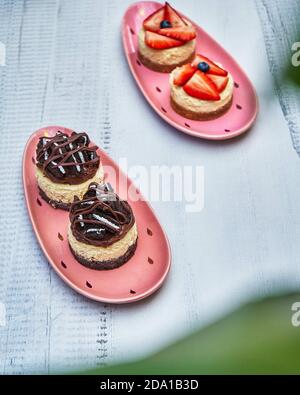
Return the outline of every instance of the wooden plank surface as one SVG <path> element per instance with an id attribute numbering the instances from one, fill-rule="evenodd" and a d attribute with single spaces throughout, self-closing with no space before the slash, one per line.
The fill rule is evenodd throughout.
<path id="1" fill-rule="evenodd" d="M 300 2 L 296 0 L 281 1 L 281 0 L 270 1 L 264 0 L 256 0 L 257 9 L 259 13 L 263 31 L 269 63 L 269 67 L 274 79 L 276 91 L 291 134 L 293 145 L 300 156 L 300 89 L 294 87 L 282 77 L 286 73 L 287 63 L 291 64 L 293 52 L 292 47 L 295 42 L 300 42 L 300 31 L 299 27 L 300 23 Z M 300 67 L 298 67 L 299 71 L 300 74 Z"/>
<path id="2" fill-rule="evenodd" d="M 256 126 L 244 137 L 231 142 L 215 143 L 198 140 L 181 134 L 160 120 L 143 99 L 130 74 L 121 49 L 120 26 L 123 13 L 131 2 L 127 0 L 68 0 L 26 1 L 0 0 L 0 40 L 7 46 L 7 65 L 0 68 L 0 161 L 1 241 L 0 302 L 5 303 L 7 314 L 6 326 L 0 328 L 0 373 L 54 372 L 59 369 L 76 369 L 144 355 L 158 349 L 197 327 L 217 318 L 254 295 L 265 295 L 281 287 L 292 288 L 300 285 L 298 242 L 300 234 L 300 224 L 298 217 L 300 196 L 299 175 L 299 160 L 292 146 L 288 127 L 290 120 L 286 114 L 287 123 L 282 112 L 283 99 L 275 97 L 272 76 L 269 71 L 270 64 L 276 61 L 277 46 L 273 43 L 271 29 L 277 10 L 272 1 L 263 1 L 263 6 L 251 0 L 237 0 L 201 2 L 177 0 L 173 4 L 197 21 L 233 54 L 249 75 L 257 89 L 260 101 L 260 113 Z M 86 131 L 116 159 L 127 157 L 129 165 L 203 165 L 205 173 L 205 208 L 200 214 L 186 214 L 184 202 L 151 202 L 169 237 L 173 256 L 173 267 L 167 282 L 160 292 L 143 302 L 128 306 L 107 306 L 87 300 L 69 289 L 49 267 L 35 240 L 23 201 L 21 177 L 21 157 L 26 140 L 33 130 L 49 124 L 56 124 Z M 284 96 L 284 107 L 294 102 L 293 96 Z M 279 7 L 288 2 L 276 0 L 275 4 Z M 274 18 L 266 20 L 267 10 Z M 292 120 L 299 128 L 299 119 Z"/>

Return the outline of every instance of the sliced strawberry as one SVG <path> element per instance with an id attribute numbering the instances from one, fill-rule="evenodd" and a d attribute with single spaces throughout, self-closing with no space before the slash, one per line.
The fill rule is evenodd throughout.
<path id="1" fill-rule="evenodd" d="M 219 93 L 223 92 L 227 85 L 229 79 L 227 75 L 227 77 L 216 75 L 211 74 L 207 76 L 213 81 L 217 88 Z"/>
<path id="2" fill-rule="evenodd" d="M 168 2 L 166 2 L 165 5 L 165 10 L 164 19 L 169 21 L 171 24 L 173 28 L 187 26 L 187 24 L 185 22 L 177 12 L 176 10 L 172 8 Z"/>
<path id="3" fill-rule="evenodd" d="M 164 18 L 165 12 L 165 6 L 163 6 L 163 7 L 154 12 L 144 20 L 143 25 L 144 29 L 147 30 L 151 31 L 156 32 L 160 29 L 160 24 Z"/>
<path id="4" fill-rule="evenodd" d="M 185 64 L 187 65 L 184 65 L 175 69 L 174 74 L 174 84 L 178 86 L 182 86 L 192 77 L 196 70 L 197 69 L 190 64 Z"/>
<path id="5" fill-rule="evenodd" d="M 159 34 L 172 38 L 180 40 L 186 42 L 191 40 L 195 38 L 196 36 L 196 31 L 194 27 L 192 26 L 185 26 L 183 27 L 172 28 L 168 28 L 160 29 L 158 32 Z"/>
<path id="6" fill-rule="evenodd" d="M 219 100 L 220 96 L 217 90 L 216 86 L 208 76 L 208 75 L 198 70 L 193 76 L 183 87 L 183 88 L 187 94 L 193 97 L 204 100 Z"/>
<path id="7" fill-rule="evenodd" d="M 145 37 L 145 43 L 150 47 L 156 49 L 165 49 L 180 46 L 184 44 L 182 41 L 177 40 L 167 37 L 161 35 L 153 32 L 147 31 L 146 30 Z"/>
<path id="8" fill-rule="evenodd" d="M 210 67 L 208 74 L 218 75 L 223 76 L 227 76 L 228 74 L 228 72 L 217 65 L 209 59 L 208 58 L 198 54 L 193 62 L 193 65 L 196 66 L 201 62 L 206 62 Z"/>

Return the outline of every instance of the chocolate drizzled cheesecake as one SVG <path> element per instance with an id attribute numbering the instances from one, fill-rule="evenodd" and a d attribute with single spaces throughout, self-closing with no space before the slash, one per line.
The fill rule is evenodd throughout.
<path id="1" fill-rule="evenodd" d="M 133 255 L 136 249 L 137 243 L 137 229 L 133 212 L 128 202 L 119 198 L 111 189 L 108 185 L 91 183 L 82 200 L 76 197 L 70 208 L 69 219 L 70 217 L 70 225 L 68 233 L 68 239 L 70 248 L 77 261 L 90 268 L 100 270 L 107 270 L 116 268 L 127 262 Z"/>
<path id="2" fill-rule="evenodd" d="M 68 210 L 76 195 L 81 199 L 92 181 L 103 182 L 103 171 L 97 151 L 98 147 L 90 145 L 90 139 L 86 133 L 79 133 L 73 132 L 70 136 L 60 131 L 53 137 L 42 136 L 39 140 L 36 151 L 36 157 L 37 167 L 36 174 L 39 190 L 41 197 L 55 208 L 59 208 Z"/>

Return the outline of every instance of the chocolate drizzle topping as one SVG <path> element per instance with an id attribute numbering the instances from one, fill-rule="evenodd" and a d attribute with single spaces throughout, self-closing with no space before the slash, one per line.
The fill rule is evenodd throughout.
<path id="1" fill-rule="evenodd" d="M 36 157 L 37 165 L 43 172 L 43 173 L 53 181 L 57 183 L 79 184 L 93 177 L 96 173 L 99 166 L 100 159 L 96 151 L 99 147 L 95 146 L 89 147 L 90 141 L 86 133 L 79 133 L 73 132 L 70 137 L 66 134 L 58 131 L 54 137 L 40 137 L 36 151 Z"/>
<path id="2" fill-rule="evenodd" d="M 70 209 L 69 215 L 71 224 L 71 230 L 75 238 L 79 241 L 88 244 L 105 247 L 110 245 L 121 239 L 133 225 L 135 221 L 133 213 L 131 208 L 127 201 L 121 200 L 108 186 L 95 183 L 91 183 L 82 200 L 77 197 L 75 197 Z"/>

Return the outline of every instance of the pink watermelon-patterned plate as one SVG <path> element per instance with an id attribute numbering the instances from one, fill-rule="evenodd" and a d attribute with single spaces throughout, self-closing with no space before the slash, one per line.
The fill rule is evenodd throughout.
<path id="1" fill-rule="evenodd" d="M 150 2 L 141 1 L 130 6 L 127 10 L 124 16 L 122 26 L 122 35 L 125 54 L 127 58 L 130 69 L 138 85 L 146 99 L 156 112 L 168 123 L 179 130 L 185 133 L 196 137 L 214 140 L 223 140 L 235 137 L 247 131 L 252 125 L 256 118 L 258 110 L 258 102 L 255 90 L 252 84 L 245 73 L 233 58 L 210 36 L 201 28 L 188 18 L 183 15 L 183 17 L 191 22 L 197 28 L 197 53 L 201 53 L 214 61 L 221 63 L 233 76 L 235 84 L 233 103 L 229 111 L 222 116 L 214 120 L 206 121 L 194 121 L 183 117 L 175 112 L 172 108 L 170 104 L 169 74 L 163 73 L 155 72 L 147 68 L 139 61 L 137 56 L 138 48 L 138 34 L 146 17 L 162 6 L 162 4 L 150 1 Z"/>
<path id="2" fill-rule="evenodd" d="M 151 208 L 143 199 L 128 200 L 133 210 L 136 220 L 139 238 L 136 253 L 128 262 L 119 268 L 107 271 L 96 271 L 83 266 L 75 260 L 69 249 L 67 238 L 67 229 L 69 221 L 67 212 L 52 207 L 40 198 L 35 177 L 35 150 L 39 137 L 45 134 L 51 136 L 60 131 L 70 134 L 72 131 L 63 127 L 51 126 L 36 131 L 29 139 L 25 148 L 23 159 L 23 182 L 27 207 L 34 231 L 41 247 L 50 264 L 59 276 L 73 289 L 89 298 L 102 302 L 111 303 L 128 303 L 143 299 L 160 288 L 167 276 L 171 263 L 171 253 L 167 238 L 159 222 Z M 105 181 L 110 183 L 119 195 L 124 198 L 128 195 L 128 188 L 135 189 L 131 181 L 122 173 L 117 164 L 113 162 L 105 152 L 99 149 L 100 155 L 105 174 L 108 168 Z M 110 178 L 112 168 L 116 176 Z"/>

